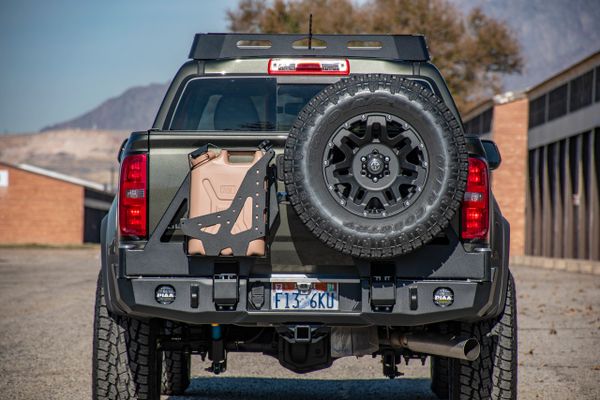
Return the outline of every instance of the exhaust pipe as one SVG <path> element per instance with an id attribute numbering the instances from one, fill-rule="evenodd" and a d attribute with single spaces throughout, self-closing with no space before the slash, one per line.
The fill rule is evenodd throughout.
<path id="1" fill-rule="evenodd" d="M 398 348 L 405 348 L 414 352 L 459 359 L 474 361 L 479 357 L 480 351 L 480 344 L 476 338 L 470 337 L 463 337 L 450 334 L 420 333 L 407 333 L 393 332 L 390 338 L 390 346 Z"/>

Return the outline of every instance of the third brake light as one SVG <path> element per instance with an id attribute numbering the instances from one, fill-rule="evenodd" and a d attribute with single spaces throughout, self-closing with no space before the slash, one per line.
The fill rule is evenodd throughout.
<path id="1" fill-rule="evenodd" d="M 350 71 L 349 60 L 343 59 L 297 58 L 275 58 L 269 60 L 268 71 L 269 75 L 348 75 Z"/>

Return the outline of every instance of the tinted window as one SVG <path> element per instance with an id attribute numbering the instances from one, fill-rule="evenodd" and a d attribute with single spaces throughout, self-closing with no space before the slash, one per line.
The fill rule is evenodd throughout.
<path id="1" fill-rule="evenodd" d="M 474 117 L 470 120 L 465 123 L 465 133 L 475 135 L 479 135 L 488 133 L 491 131 L 491 127 L 493 115 L 493 108 L 490 108 L 485 111 L 481 113 Z"/>
<path id="2" fill-rule="evenodd" d="M 195 79 L 188 82 L 178 103 L 170 126 L 170 130 L 203 131 L 284 131 L 289 130 L 297 115 L 307 102 L 326 86 L 321 84 L 315 85 L 278 85 L 275 78 L 209 78 L 207 79 Z"/>
<path id="3" fill-rule="evenodd" d="M 570 111 L 575 111 L 586 106 L 590 105 L 592 101 L 593 79 L 593 70 L 571 81 L 570 106 Z"/>
<path id="4" fill-rule="evenodd" d="M 465 132 L 468 134 L 474 135 L 479 134 L 480 130 L 481 119 L 481 115 L 480 114 L 465 123 Z"/>
<path id="5" fill-rule="evenodd" d="M 480 133 L 485 134 L 491 132 L 491 128 L 493 115 L 493 108 L 491 108 L 487 110 L 482 114 L 482 132 Z"/>
<path id="6" fill-rule="evenodd" d="M 569 85 L 565 84 L 549 92 L 549 105 L 548 120 L 552 120 L 561 116 L 565 115 L 567 112 L 567 98 L 568 86 Z"/>
<path id="7" fill-rule="evenodd" d="M 314 96 L 324 89 L 326 85 L 320 84 L 303 85 L 293 84 L 277 85 L 277 126 L 279 131 L 286 131 L 290 129 L 299 112 Z"/>

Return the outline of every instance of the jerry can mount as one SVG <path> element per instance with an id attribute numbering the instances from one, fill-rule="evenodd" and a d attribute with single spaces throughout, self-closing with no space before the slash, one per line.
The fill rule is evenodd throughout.
<path id="1" fill-rule="evenodd" d="M 191 218 L 184 217 L 180 221 L 180 228 L 186 236 L 202 241 L 207 256 L 219 256 L 223 249 L 230 248 L 234 256 L 245 256 L 250 242 L 262 238 L 268 239 L 271 232 L 276 226 L 279 214 L 276 187 L 276 176 L 275 165 L 269 165 L 276 154 L 268 140 L 258 146 L 258 150 L 262 150 L 265 154 L 250 167 L 237 191 L 231 204 L 227 209 L 209 214 Z M 252 198 L 252 217 L 253 225 L 247 230 L 233 234 L 232 229 L 240 215 L 248 198 Z M 210 145 L 205 145 L 190 154 L 190 158 L 196 158 L 207 152 Z M 227 151 L 256 151 L 257 148 L 228 148 Z M 216 233 L 208 233 L 203 229 L 216 225 L 220 226 Z M 188 184 L 187 193 L 189 193 L 189 173 L 182 186 Z"/>

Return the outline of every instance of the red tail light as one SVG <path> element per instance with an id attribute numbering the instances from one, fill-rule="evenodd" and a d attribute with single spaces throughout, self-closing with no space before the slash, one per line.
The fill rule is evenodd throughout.
<path id="1" fill-rule="evenodd" d="M 122 161 L 120 177 L 119 196 L 119 229 L 122 236 L 141 238 L 145 238 L 147 234 L 147 158 L 146 154 L 137 154 L 128 156 Z"/>
<path id="2" fill-rule="evenodd" d="M 489 201 L 488 197 L 489 189 L 488 168 L 487 164 L 484 160 L 477 158 L 469 158 L 468 175 L 466 189 L 462 206 L 462 224 L 461 235 L 463 239 L 486 239 L 489 228 Z"/>

